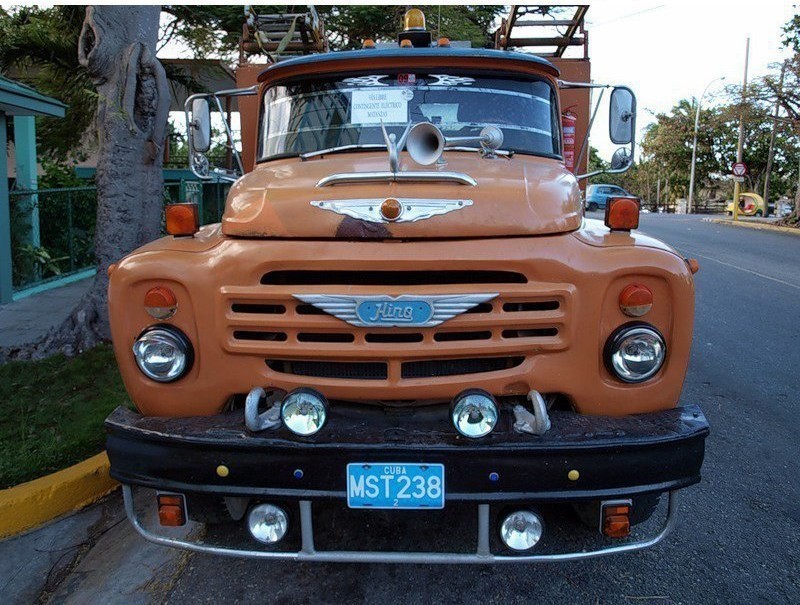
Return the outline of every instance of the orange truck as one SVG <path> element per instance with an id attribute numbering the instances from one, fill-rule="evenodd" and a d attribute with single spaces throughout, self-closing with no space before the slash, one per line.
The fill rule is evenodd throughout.
<path id="1" fill-rule="evenodd" d="M 179 203 L 165 209 L 168 235 L 131 253 L 110 268 L 109 307 L 115 353 L 124 382 L 137 411 L 119 407 L 105 422 L 112 476 L 122 483 L 128 517 L 142 536 L 159 544 L 232 556 L 332 562 L 485 563 L 564 561 L 643 549 L 660 541 L 676 523 L 676 492 L 699 481 L 708 426 L 698 406 L 679 402 L 691 348 L 696 265 L 662 242 L 638 233 L 638 201 L 627 197 L 610 199 L 603 222 L 584 218 L 578 177 L 564 165 L 562 119 L 563 94 L 597 85 L 565 82 L 549 60 L 531 54 L 433 44 L 413 12 L 395 47 L 308 55 L 271 64 L 250 88 L 188 99 L 193 166 L 202 173 L 210 139 L 209 105 L 225 95 L 249 95 L 257 102 L 243 151 L 254 158 L 252 169 L 234 177 L 221 223 L 199 227 L 196 205 Z M 438 551 L 435 535 L 414 538 L 429 545 L 372 548 L 368 528 L 378 515 L 398 516 L 413 530 L 420 516 L 434 516 L 443 534 L 458 537 L 460 548 Z M 614 87 L 610 93 L 610 139 L 626 147 L 615 155 L 615 170 L 626 169 L 634 145 L 636 103 L 628 87 Z M 340 548 L 319 511 L 348 511 L 360 548 Z M 226 525 L 230 538 L 217 543 L 176 536 L 173 528 L 193 521 Z"/>

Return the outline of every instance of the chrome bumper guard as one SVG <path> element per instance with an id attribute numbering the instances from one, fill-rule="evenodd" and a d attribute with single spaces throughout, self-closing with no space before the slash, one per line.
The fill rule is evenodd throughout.
<path id="1" fill-rule="evenodd" d="M 144 527 L 134 508 L 133 490 L 130 485 L 122 484 L 126 514 L 137 532 L 144 538 L 157 544 L 196 552 L 235 557 L 334 563 L 386 563 L 471 564 L 568 562 L 645 549 L 657 544 L 673 530 L 677 515 L 677 496 L 675 491 L 669 492 L 667 515 L 658 533 L 649 539 L 627 542 L 594 550 L 569 553 L 504 555 L 493 555 L 490 550 L 490 510 L 488 504 L 478 504 L 478 545 L 476 553 L 347 551 L 319 551 L 315 550 L 312 516 L 312 504 L 310 500 L 299 500 L 300 518 L 301 550 L 297 552 L 282 552 L 227 548 L 201 543 L 196 543 L 159 535 Z"/>

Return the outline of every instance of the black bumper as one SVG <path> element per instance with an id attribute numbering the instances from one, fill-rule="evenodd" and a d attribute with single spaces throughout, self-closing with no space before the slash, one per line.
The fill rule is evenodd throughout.
<path id="1" fill-rule="evenodd" d="M 474 441 L 459 436 L 448 423 L 446 411 L 436 407 L 408 413 L 361 406 L 334 406 L 326 426 L 313 438 L 296 437 L 283 427 L 253 435 L 246 431 L 241 410 L 209 417 L 181 418 L 145 417 L 120 407 L 106 419 L 107 449 L 111 464 L 111 476 L 122 483 L 152 487 L 164 490 L 236 496 L 278 496 L 288 498 L 345 498 L 346 465 L 351 462 L 393 462 L 444 463 L 446 500 L 515 501 L 568 501 L 629 496 L 673 490 L 699 482 L 705 441 L 710 428 L 698 406 L 690 405 L 661 412 L 623 417 L 588 417 L 569 412 L 551 412 L 552 428 L 543 437 L 515 433 L 510 411 L 501 414 L 501 422 L 490 436 Z M 220 464 L 230 469 L 226 478 L 218 475 Z"/>

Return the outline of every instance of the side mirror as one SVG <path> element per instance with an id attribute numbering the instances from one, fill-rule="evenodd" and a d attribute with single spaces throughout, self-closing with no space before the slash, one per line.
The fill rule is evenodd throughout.
<path id="1" fill-rule="evenodd" d="M 636 99 L 632 91 L 626 87 L 615 87 L 612 92 L 610 99 L 609 122 L 609 128 L 610 138 L 613 143 L 619 145 L 625 145 L 629 144 L 634 140 L 635 132 L 636 110 Z"/>
<path id="2" fill-rule="evenodd" d="M 632 157 L 627 147 L 619 147 L 614 153 L 611 159 L 610 166 L 612 170 L 622 170 L 627 168 L 632 163 Z"/>
<path id="3" fill-rule="evenodd" d="M 191 135 L 190 140 L 191 150 L 196 153 L 205 153 L 209 151 L 211 145 L 210 128 L 210 108 L 207 99 L 203 98 L 197 98 L 192 101 L 192 106 L 190 128 Z"/>

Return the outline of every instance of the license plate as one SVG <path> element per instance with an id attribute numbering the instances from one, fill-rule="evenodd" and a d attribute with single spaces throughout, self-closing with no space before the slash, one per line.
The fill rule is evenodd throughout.
<path id="1" fill-rule="evenodd" d="M 347 500 L 349 508 L 396 509 L 444 509 L 444 466 L 439 464 L 379 463 L 349 463 L 347 467 Z"/>

